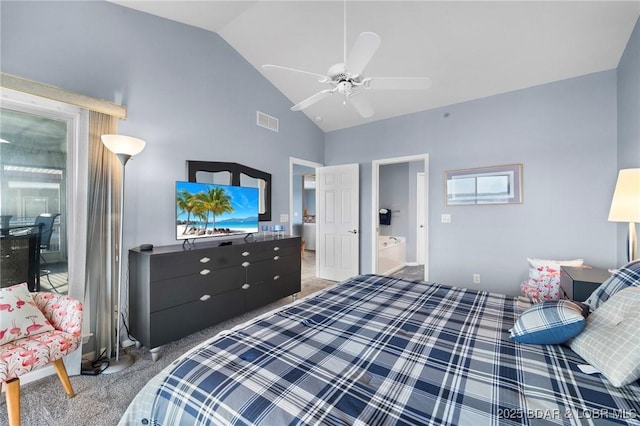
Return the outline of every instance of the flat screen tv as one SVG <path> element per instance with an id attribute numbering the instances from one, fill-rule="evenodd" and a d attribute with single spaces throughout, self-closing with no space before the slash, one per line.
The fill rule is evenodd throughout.
<path id="1" fill-rule="evenodd" d="M 175 199 L 176 217 L 176 238 L 180 240 L 217 237 L 227 237 L 237 235 L 244 235 L 258 232 L 259 200 L 258 188 L 178 181 L 176 185 Z"/>

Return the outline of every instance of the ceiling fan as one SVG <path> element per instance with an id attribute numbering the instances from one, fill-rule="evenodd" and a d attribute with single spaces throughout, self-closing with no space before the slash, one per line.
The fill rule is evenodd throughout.
<path id="1" fill-rule="evenodd" d="M 431 79 L 424 77 L 365 77 L 362 73 L 381 43 L 381 39 L 375 32 L 364 32 L 360 33 L 348 56 L 346 50 L 346 0 L 344 1 L 344 62 L 335 64 L 329 68 L 326 75 L 275 65 L 268 64 L 261 66 L 265 69 L 278 69 L 305 75 L 316 79 L 321 83 L 325 83 L 332 87 L 317 93 L 293 106 L 291 111 L 298 111 L 306 108 L 325 98 L 337 93 L 344 95 L 344 103 L 349 102 L 362 117 L 367 118 L 374 114 L 374 110 L 369 101 L 363 93 L 367 90 L 421 90 L 428 89 L 431 85 Z"/>

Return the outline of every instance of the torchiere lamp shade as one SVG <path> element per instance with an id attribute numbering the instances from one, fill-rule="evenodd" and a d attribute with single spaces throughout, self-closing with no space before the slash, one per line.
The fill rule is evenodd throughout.
<path id="1" fill-rule="evenodd" d="M 124 154 L 130 156 L 134 156 L 141 152 L 144 148 L 146 143 L 142 140 L 137 138 L 123 135 L 106 134 L 101 136 L 102 141 L 106 148 L 116 154 Z"/>
<path id="2" fill-rule="evenodd" d="M 629 261 L 637 259 L 637 242 L 636 223 L 640 222 L 640 168 L 620 169 L 618 176 L 609 214 L 608 220 L 615 222 L 628 222 L 629 226 L 627 244 L 628 242 L 628 251 L 627 256 Z"/>

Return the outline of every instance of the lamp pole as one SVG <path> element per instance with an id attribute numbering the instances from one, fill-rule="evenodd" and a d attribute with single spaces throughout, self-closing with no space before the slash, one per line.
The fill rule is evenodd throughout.
<path id="1" fill-rule="evenodd" d="M 122 316 L 121 312 L 122 300 L 122 284 L 123 262 L 123 234 L 124 202 L 125 177 L 126 173 L 126 164 L 131 157 L 131 155 L 120 153 L 116 154 L 122 165 L 120 199 L 120 215 L 118 251 L 118 297 L 116 339 L 116 351 L 115 356 L 116 364 L 118 364 L 120 360 L 119 356 L 120 348 L 120 335 Z"/>
<path id="2" fill-rule="evenodd" d="M 116 342 L 115 359 L 111 360 L 108 368 L 103 371 L 103 374 L 108 374 L 115 373 L 127 368 L 133 363 L 133 359 L 128 355 L 120 357 L 120 335 L 122 316 L 121 310 L 122 302 L 123 247 L 124 209 L 124 196 L 125 186 L 126 164 L 130 158 L 143 150 L 146 143 L 139 139 L 126 136 L 116 135 L 103 135 L 102 140 L 107 149 L 115 153 L 122 166 L 121 179 L 119 223 L 118 252 L 117 298 L 117 307 L 116 330 L 115 334 Z"/>

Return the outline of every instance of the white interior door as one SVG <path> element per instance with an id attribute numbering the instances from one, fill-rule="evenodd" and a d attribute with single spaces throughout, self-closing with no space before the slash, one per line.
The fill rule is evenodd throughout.
<path id="1" fill-rule="evenodd" d="M 353 276 L 359 274 L 359 164 L 350 164 L 345 165 L 316 168 L 316 197 L 318 237 L 317 242 L 317 265 L 318 277 L 330 280 L 341 281 Z"/>
<path id="2" fill-rule="evenodd" d="M 416 217 L 417 255 L 417 265 L 424 265 L 426 256 L 426 233 L 424 228 L 427 226 L 426 219 L 426 202 L 425 179 L 424 173 L 417 173 L 416 196 L 417 213 Z"/>

